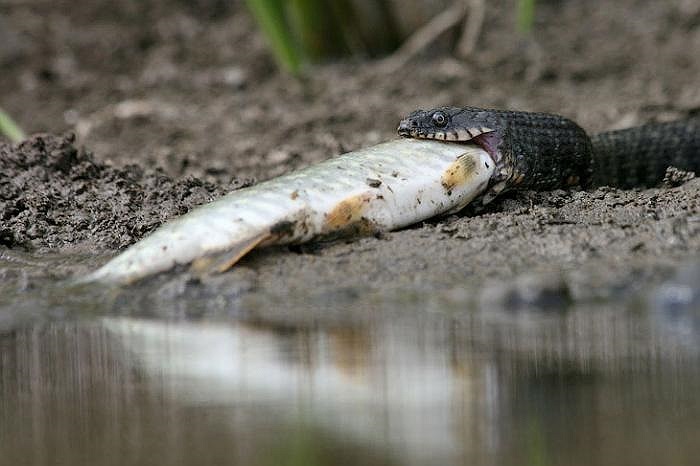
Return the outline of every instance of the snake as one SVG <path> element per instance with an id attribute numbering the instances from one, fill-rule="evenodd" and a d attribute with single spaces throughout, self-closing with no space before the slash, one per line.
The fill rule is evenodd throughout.
<path id="1" fill-rule="evenodd" d="M 700 118 L 696 117 L 669 122 L 651 123 L 631 128 L 588 135 L 584 129 L 571 119 L 556 114 L 468 107 L 440 107 L 429 110 L 416 110 L 400 121 L 397 133 L 402 137 L 477 144 L 490 154 L 496 165 L 488 187 L 481 199 L 483 203 L 488 203 L 501 193 L 514 189 L 539 190 L 552 190 L 557 188 L 611 186 L 623 188 L 650 187 L 660 182 L 669 166 L 700 174 Z"/>

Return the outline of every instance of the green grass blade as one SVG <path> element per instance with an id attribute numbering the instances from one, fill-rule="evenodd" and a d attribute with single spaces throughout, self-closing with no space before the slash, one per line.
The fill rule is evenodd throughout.
<path id="1" fill-rule="evenodd" d="M 517 28 L 520 33 L 527 34 L 531 32 L 533 26 L 536 6 L 536 0 L 519 0 L 517 4 L 517 15 L 516 19 L 517 23 Z"/>
<path id="2" fill-rule="evenodd" d="M 17 124 L 11 119 L 9 115 L 5 113 L 1 108 L 0 111 L 0 134 L 4 135 L 11 141 L 15 143 L 22 141 L 26 138 L 25 134 Z"/>
<path id="3" fill-rule="evenodd" d="M 326 0 L 288 0 L 288 16 L 292 29 L 308 57 L 315 61 L 346 55 L 349 51 L 342 34 L 340 22 L 347 19 L 339 19 L 334 17 L 332 9 Z"/>
<path id="4" fill-rule="evenodd" d="M 276 59 L 281 67 L 294 75 L 298 75 L 305 59 L 294 38 L 291 33 L 289 25 L 286 19 L 285 0 L 246 0 L 249 9 L 256 19 L 263 33 L 266 37 Z"/>

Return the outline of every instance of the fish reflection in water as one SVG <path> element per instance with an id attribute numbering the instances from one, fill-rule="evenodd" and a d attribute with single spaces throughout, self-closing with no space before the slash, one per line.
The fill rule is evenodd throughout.
<path id="1" fill-rule="evenodd" d="M 0 338 L 0 446 L 7 464 L 279 464 L 278 459 L 292 457 L 300 442 L 309 451 L 330 450 L 327 460 L 296 460 L 285 464 L 607 464 L 690 464 L 700 453 L 696 438 L 700 385 L 697 344 L 689 340 L 680 341 L 658 312 L 650 314 L 600 310 L 543 316 L 528 314 L 434 314 L 428 309 L 418 318 L 378 318 L 368 323 L 294 326 L 232 322 L 172 322 L 127 318 L 105 318 L 94 321 L 58 323 L 14 331 Z"/>
<path id="2" fill-rule="evenodd" d="M 484 395 L 495 392 L 496 374 L 486 366 L 475 369 L 468 360 L 457 361 L 444 352 L 441 342 L 428 335 L 412 334 L 407 327 L 382 326 L 373 330 L 344 328 L 316 331 L 290 331 L 246 325 L 227 326 L 188 324 L 168 325 L 160 322 L 124 319 L 106 319 L 104 325 L 110 335 L 117 337 L 130 357 L 144 368 L 147 375 L 164 380 L 172 396 L 189 403 L 219 405 L 248 403 L 272 406 L 291 418 L 310 416 L 314 422 L 341 437 L 351 437 L 362 444 L 375 443 L 377 447 L 390 449 L 415 460 L 454 456 L 461 448 L 460 429 L 455 429 L 454 421 L 482 430 L 470 422 L 469 411 L 496 409 Z"/>

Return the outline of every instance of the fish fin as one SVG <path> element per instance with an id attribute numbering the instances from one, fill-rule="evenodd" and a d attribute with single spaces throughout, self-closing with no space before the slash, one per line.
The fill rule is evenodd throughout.
<path id="1" fill-rule="evenodd" d="M 253 249 L 265 240 L 273 236 L 269 231 L 237 243 L 230 248 L 222 252 L 208 255 L 194 260 L 191 265 L 191 270 L 201 274 L 207 274 L 222 273 L 228 270 Z"/>

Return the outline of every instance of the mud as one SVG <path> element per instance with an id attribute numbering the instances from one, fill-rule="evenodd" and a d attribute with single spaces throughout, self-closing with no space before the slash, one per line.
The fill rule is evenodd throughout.
<path id="1" fill-rule="evenodd" d="M 533 35 L 519 38 L 514 32 L 513 1 L 502 0 L 489 9 L 477 53 L 462 62 L 444 54 L 425 53 L 393 73 L 376 61 L 351 61 L 315 67 L 304 81 L 278 73 L 241 2 L 200 1 L 195 8 L 178 1 L 126 2 L 28 2 L 4 5 L 0 11 L 7 34 L 17 46 L 1 49 L 0 103 L 29 133 L 48 132 L 56 135 L 36 136 L 18 146 L 0 145 L 0 247 L 8 270 L 9 257 L 91 254 L 95 258 L 53 268 L 66 277 L 84 272 L 151 231 L 163 221 L 255 179 L 269 178 L 347 151 L 393 138 L 399 118 L 415 108 L 462 104 L 562 113 L 592 131 L 689 116 L 700 112 L 700 54 L 700 6 L 688 1 L 540 2 Z M 700 179 L 671 173 L 667 185 L 652 189 L 623 191 L 609 187 L 590 191 L 521 192 L 499 199 L 483 212 L 468 211 L 376 238 L 292 248 L 276 248 L 252 253 L 235 270 L 207 282 L 211 290 L 237 295 L 262 293 L 283 297 L 309 293 L 329 303 L 362 293 L 397 297 L 441 290 L 446 300 L 548 307 L 575 300 L 593 300 L 633 294 L 672 275 L 683 264 L 697 262 L 700 249 Z M 202 283 L 184 272 L 147 283 L 158 297 L 168 300 L 200 294 Z M 26 281 L 46 275 L 45 269 L 27 267 Z"/>
<path id="2" fill-rule="evenodd" d="M 174 180 L 158 169 L 146 170 L 136 164 L 117 168 L 96 161 L 91 153 L 74 145 L 74 134 L 62 136 L 38 135 L 14 147 L 0 143 L 0 220 L 0 245 L 10 248 L 20 248 L 40 252 L 53 249 L 83 249 L 90 250 L 121 249 L 147 234 L 167 219 L 185 213 L 191 209 L 243 184 L 237 181 L 222 185 L 215 185 L 193 177 Z"/>

